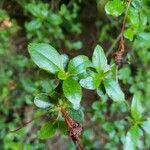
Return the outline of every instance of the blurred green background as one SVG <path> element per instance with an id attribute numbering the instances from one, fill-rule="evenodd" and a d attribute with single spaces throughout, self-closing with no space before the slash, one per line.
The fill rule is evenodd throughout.
<path id="1" fill-rule="evenodd" d="M 39 69 L 34 65 L 29 56 L 27 49 L 27 44 L 34 41 L 49 43 L 61 52 L 67 54 L 71 58 L 80 54 L 84 54 L 91 57 L 94 48 L 98 42 L 104 48 L 110 62 L 113 57 L 113 53 L 117 48 L 117 44 L 112 48 L 113 43 L 115 43 L 117 37 L 120 32 L 123 16 L 116 18 L 106 15 L 104 10 L 104 6 L 107 0 L 21 0 L 0 0 L 0 150 L 49 150 L 53 149 L 58 150 L 74 150 L 75 148 L 73 144 L 67 136 L 60 137 L 59 133 L 53 138 L 45 141 L 38 139 L 37 132 L 42 123 L 50 119 L 46 116 L 34 121 L 26 127 L 14 133 L 9 133 L 9 131 L 15 129 L 34 117 L 43 113 L 34 106 L 33 97 L 43 88 Z M 127 29 L 125 33 L 126 41 L 126 55 L 118 76 L 121 81 L 123 90 L 125 92 L 127 100 L 130 101 L 132 94 L 138 94 L 143 105 L 145 114 L 150 117 L 150 71 L 149 67 L 150 63 L 150 4 L 149 0 L 135 0 L 135 6 L 138 11 L 131 13 L 129 19 L 131 20 L 127 25 Z M 130 126 L 124 120 L 126 116 L 126 107 L 109 101 L 105 94 L 100 101 L 95 92 L 84 91 L 83 103 L 85 114 L 84 129 L 82 140 L 87 150 L 121 150 L 122 140 L 126 133 L 126 129 Z M 150 149 L 150 135 L 146 134 L 144 142 L 139 143 L 140 149 Z"/>

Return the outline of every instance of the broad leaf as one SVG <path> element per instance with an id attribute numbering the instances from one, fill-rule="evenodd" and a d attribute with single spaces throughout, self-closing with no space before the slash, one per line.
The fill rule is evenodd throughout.
<path id="1" fill-rule="evenodd" d="M 43 109 L 48 108 L 52 106 L 54 106 L 49 102 L 49 98 L 48 95 L 47 95 L 43 93 L 42 94 L 38 94 L 34 99 L 34 102 L 36 106 L 40 108 L 45 108 Z"/>
<path id="2" fill-rule="evenodd" d="M 107 79 L 107 78 L 103 81 L 105 88 L 106 92 L 110 98 L 114 101 L 119 102 L 120 101 L 124 101 L 125 99 L 124 93 L 122 91 L 120 87 L 118 82 L 114 80 L 110 79 Z"/>
<path id="3" fill-rule="evenodd" d="M 50 122 L 45 123 L 41 128 L 39 132 L 38 138 L 39 137 L 41 139 L 46 139 L 50 138 L 54 136 L 56 131 L 56 126 L 55 128 L 54 123 L 49 121 Z"/>
<path id="4" fill-rule="evenodd" d="M 69 63 L 68 68 L 68 72 L 71 74 L 78 75 L 76 74 L 81 74 L 81 73 L 85 72 L 86 68 L 90 65 L 90 62 L 87 56 L 81 55 L 78 56 L 72 59 Z"/>
<path id="5" fill-rule="evenodd" d="M 105 6 L 105 10 L 107 14 L 111 15 L 116 17 L 121 15 L 123 13 L 124 9 L 124 5 L 122 0 L 111 0 L 113 1 L 108 1 L 106 5 Z"/>
<path id="6" fill-rule="evenodd" d="M 141 124 L 142 128 L 144 129 L 146 133 L 150 134 L 150 118 L 149 118 Z"/>
<path id="7" fill-rule="evenodd" d="M 33 60 L 36 64 L 37 65 L 42 69 L 43 69 L 49 72 L 54 74 L 60 70 L 63 70 L 63 65 L 61 57 L 59 53 L 51 46 L 47 44 L 41 43 L 31 43 L 30 45 L 29 43 L 28 49 L 31 56 Z"/>
<path id="8" fill-rule="evenodd" d="M 97 71 L 98 72 L 104 72 L 108 67 L 107 63 L 107 59 L 101 46 L 97 45 L 95 49 L 94 50 L 93 56 L 92 57 L 92 61 L 93 65 Z"/>
<path id="9" fill-rule="evenodd" d="M 139 99 L 139 96 L 138 95 L 134 95 L 132 100 L 131 107 L 131 114 L 132 116 L 135 120 L 139 120 L 141 118 L 143 110 L 141 103 Z"/>
<path id="10" fill-rule="evenodd" d="M 82 95 L 82 90 L 80 84 L 75 80 L 70 77 L 68 78 L 65 80 L 64 79 L 63 86 L 63 91 L 65 96 L 73 105 L 75 109 L 78 109 L 79 108 Z"/>
<path id="11" fill-rule="evenodd" d="M 90 90 L 97 89 L 98 88 L 102 79 L 101 78 L 99 74 L 95 73 L 92 74 L 92 75 L 84 79 L 81 79 L 80 81 L 80 85 L 86 89 L 92 89 Z"/>
<path id="12" fill-rule="evenodd" d="M 139 139 L 142 133 L 138 126 L 134 126 L 130 128 L 130 129 L 127 133 L 124 144 L 124 150 L 136 150 L 136 146 L 138 145 Z"/>

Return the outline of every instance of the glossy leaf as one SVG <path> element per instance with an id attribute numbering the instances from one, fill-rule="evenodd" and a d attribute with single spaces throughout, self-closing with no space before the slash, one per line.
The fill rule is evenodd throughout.
<path id="1" fill-rule="evenodd" d="M 64 54 L 61 54 L 61 57 L 64 69 L 66 67 L 69 60 L 69 59 L 68 55 Z"/>
<path id="2" fill-rule="evenodd" d="M 106 92 L 110 98 L 114 101 L 119 102 L 120 101 L 124 101 L 125 99 L 124 93 L 122 91 L 120 87 L 118 82 L 114 80 L 110 79 L 106 79 L 103 81 L 105 88 Z"/>
<path id="3" fill-rule="evenodd" d="M 51 107 L 53 105 L 49 102 L 49 98 L 48 95 L 47 95 L 43 93 L 44 94 L 38 94 L 34 99 L 34 103 L 37 107 L 41 108 L 45 108 L 43 109 Z"/>
<path id="4" fill-rule="evenodd" d="M 82 92 L 80 84 L 75 80 L 72 78 L 71 77 L 67 78 L 67 79 L 63 81 L 63 91 L 65 96 L 73 105 L 75 109 L 78 109 L 79 108 L 82 95 Z"/>
<path id="5" fill-rule="evenodd" d="M 148 119 L 141 124 L 141 125 L 143 129 L 144 129 L 146 133 L 150 134 L 150 118 L 146 118 Z"/>
<path id="6" fill-rule="evenodd" d="M 86 68 L 90 65 L 90 62 L 88 57 L 83 55 L 80 55 L 76 57 L 71 60 L 70 61 L 68 67 L 68 71 L 70 74 L 74 74 L 75 75 L 80 74 L 84 72 L 85 72 Z"/>
<path id="7" fill-rule="evenodd" d="M 143 109 L 138 95 L 134 95 L 132 100 L 131 107 L 131 113 L 132 117 L 136 120 L 140 119 L 143 111 Z"/>
<path id="8" fill-rule="evenodd" d="M 50 122 L 45 123 L 41 128 L 39 132 L 39 138 L 42 139 L 47 139 L 53 137 L 55 135 L 56 129 L 54 125 L 54 123 L 49 121 Z"/>
<path id="9" fill-rule="evenodd" d="M 98 86 L 99 86 L 102 79 L 101 78 L 99 74 L 95 73 L 92 74 L 92 75 L 84 79 L 81 79 L 80 81 L 80 85 L 86 89 L 91 89 L 92 90 L 98 88 Z"/>
<path id="10" fill-rule="evenodd" d="M 123 13 L 124 9 L 124 5 L 122 0 L 111 0 L 110 2 L 109 0 L 105 6 L 105 10 L 107 14 L 117 17 L 121 15 Z"/>
<path id="11" fill-rule="evenodd" d="M 45 70 L 49 72 L 54 74 L 60 70 L 63 70 L 63 65 L 60 54 L 51 46 L 47 44 L 43 43 L 31 43 L 30 45 L 29 43 L 28 49 L 31 56 L 36 65 L 38 65 L 40 68 Z"/>
<path id="12" fill-rule="evenodd" d="M 93 65 L 97 71 L 97 72 L 101 72 L 107 69 L 108 67 L 107 63 L 107 59 L 101 46 L 97 45 L 94 50 L 94 52 L 92 57 L 92 61 Z"/>

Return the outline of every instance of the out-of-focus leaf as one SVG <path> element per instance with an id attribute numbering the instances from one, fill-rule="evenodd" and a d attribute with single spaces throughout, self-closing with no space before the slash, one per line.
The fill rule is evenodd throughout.
<path id="1" fill-rule="evenodd" d="M 48 108 L 52 106 L 53 106 L 50 102 L 49 98 L 46 94 L 42 93 L 43 94 L 39 94 L 34 98 L 34 102 L 36 106 L 40 108 L 45 108 L 43 109 Z"/>
<path id="2" fill-rule="evenodd" d="M 45 123 L 41 128 L 39 132 L 38 138 L 39 137 L 41 139 L 46 139 L 50 138 L 54 136 L 56 131 L 56 126 L 55 128 L 54 123 L 49 121 L 50 122 Z"/>
<path id="3" fill-rule="evenodd" d="M 141 125 L 143 129 L 144 129 L 146 133 L 150 134 L 150 118 L 147 118 L 147 120 L 143 122 L 142 123 Z"/>
<path id="4" fill-rule="evenodd" d="M 122 0 L 111 0 L 110 2 L 109 0 L 105 6 L 105 10 L 107 14 L 117 17 L 121 15 L 123 13 L 124 9 L 124 5 Z"/>
<path id="5" fill-rule="evenodd" d="M 132 117 L 136 120 L 140 119 L 142 115 L 143 109 L 138 95 L 134 95 L 132 100 L 131 107 L 131 113 Z"/>
<path id="6" fill-rule="evenodd" d="M 124 33 L 124 37 L 130 40 L 131 42 L 133 40 L 134 32 L 134 30 L 130 28 L 126 29 Z"/>
<path id="7" fill-rule="evenodd" d="M 127 133 L 124 144 L 124 150 L 130 150 L 128 149 L 132 150 L 136 150 L 136 147 L 139 141 L 140 135 L 141 135 L 141 131 L 138 126 L 134 125 L 136 126 L 131 127 L 129 131 Z"/>

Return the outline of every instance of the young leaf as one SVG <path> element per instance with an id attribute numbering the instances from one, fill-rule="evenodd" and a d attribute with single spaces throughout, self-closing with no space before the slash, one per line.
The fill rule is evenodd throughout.
<path id="1" fill-rule="evenodd" d="M 148 119 L 141 124 L 141 125 L 143 129 L 144 129 L 146 133 L 150 134 L 150 118 L 146 118 Z"/>
<path id="2" fill-rule="evenodd" d="M 107 63 L 107 59 L 101 46 L 97 45 L 94 50 L 94 52 L 92 57 L 92 61 L 93 65 L 97 71 L 98 72 L 102 72 L 107 69 L 107 65 L 108 67 Z"/>
<path id="3" fill-rule="evenodd" d="M 64 69 L 66 67 L 69 60 L 69 59 L 68 55 L 64 54 L 61 54 L 61 57 Z"/>
<path id="4" fill-rule="evenodd" d="M 29 43 L 28 49 L 31 56 L 36 65 L 40 66 L 38 67 L 45 70 L 49 72 L 54 74 L 60 70 L 63 70 L 63 65 L 61 57 L 59 53 L 51 46 L 47 44 L 43 43 L 31 43 L 30 45 Z"/>
<path id="5" fill-rule="evenodd" d="M 55 135 L 56 129 L 53 123 L 49 121 L 50 122 L 45 123 L 41 128 L 39 132 L 38 138 L 39 137 L 41 139 L 47 139 L 53 137 Z"/>
<path id="6" fill-rule="evenodd" d="M 83 55 L 80 55 L 72 59 L 69 63 L 68 68 L 68 72 L 71 74 L 75 74 L 75 75 L 83 73 L 90 64 L 89 58 L 88 57 Z"/>
<path id="7" fill-rule="evenodd" d="M 129 28 L 125 30 L 124 33 L 124 37 L 130 40 L 131 42 L 133 40 L 134 34 L 135 34 L 133 29 Z"/>
<path id="8" fill-rule="evenodd" d="M 122 0 L 111 0 L 113 1 L 108 1 L 106 5 L 105 4 L 105 9 L 106 13 L 116 17 L 120 16 L 123 12 L 124 10 L 124 5 Z"/>
<path id="9" fill-rule="evenodd" d="M 92 75 L 84 79 L 81 79 L 80 81 L 80 85 L 86 89 L 91 89 L 92 90 L 98 88 L 99 84 L 100 86 L 101 79 L 99 75 L 100 74 L 94 73 Z"/>
<path id="10" fill-rule="evenodd" d="M 143 109 L 138 96 L 136 95 L 134 95 L 132 100 L 131 107 L 131 114 L 133 118 L 137 120 L 140 119 L 143 111 Z"/>
<path id="11" fill-rule="evenodd" d="M 43 93 L 44 94 L 38 94 L 34 99 L 34 103 L 37 107 L 41 108 L 45 108 L 44 109 L 52 106 L 52 105 L 49 101 L 49 99 L 47 95 Z"/>
<path id="12" fill-rule="evenodd" d="M 68 78 L 65 80 L 64 79 L 63 86 L 63 91 L 65 96 L 73 105 L 75 109 L 78 109 L 79 108 L 82 95 L 82 92 L 80 84 L 75 80 L 70 77 Z"/>
<path id="13" fill-rule="evenodd" d="M 106 79 L 103 81 L 106 92 L 110 98 L 114 101 L 119 102 L 120 101 L 124 101 L 125 99 L 124 93 L 122 91 L 120 87 L 118 82 L 114 80 L 108 79 Z"/>
<path id="14" fill-rule="evenodd" d="M 126 136 L 124 144 L 124 150 L 135 150 L 137 145 L 138 144 L 141 133 L 141 131 L 138 126 L 134 126 L 132 127 L 131 127 Z"/>

